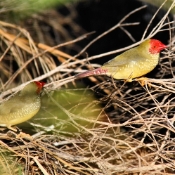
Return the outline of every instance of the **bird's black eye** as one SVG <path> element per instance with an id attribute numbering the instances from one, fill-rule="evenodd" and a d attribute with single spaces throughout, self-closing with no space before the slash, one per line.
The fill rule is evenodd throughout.
<path id="1" fill-rule="evenodd" d="M 154 44 L 153 49 L 156 49 L 156 46 Z"/>

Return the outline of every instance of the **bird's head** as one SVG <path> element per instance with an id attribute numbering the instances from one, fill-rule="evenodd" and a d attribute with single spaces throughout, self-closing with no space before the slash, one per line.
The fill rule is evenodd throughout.
<path id="1" fill-rule="evenodd" d="M 43 82 L 35 81 L 33 82 L 32 82 L 28 84 L 22 89 L 20 94 L 22 95 L 20 96 L 27 95 L 28 96 L 37 94 L 38 96 L 43 88 L 43 86 L 46 84 Z"/>
<path id="2" fill-rule="evenodd" d="M 161 50 L 165 49 L 166 47 L 167 49 L 167 46 L 163 44 L 163 43 L 158 40 L 154 39 L 150 39 L 149 42 L 149 46 L 150 44 L 149 48 L 149 52 L 152 54 L 157 54 L 161 52 Z"/>
<path id="3" fill-rule="evenodd" d="M 46 84 L 44 82 L 34 81 L 35 85 L 36 83 L 37 89 L 37 93 L 40 94 L 40 93 L 43 88 L 43 86 Z"/>

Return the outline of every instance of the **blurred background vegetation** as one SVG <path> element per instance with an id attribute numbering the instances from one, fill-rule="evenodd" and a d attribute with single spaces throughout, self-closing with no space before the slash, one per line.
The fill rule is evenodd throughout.
<path id="1" fill-rule="evenodd" d="M 5 131 L 1 131 L 0 152 L 1 150 L 0 163 L 1 174 L 28 174 L 33 173 L 46 174 L 130 174 L 139 173 L 152 174 L 169 173 L 174 173 L 174 149 L 173 136 L 175 132 L 167 123 L 165 116 L 173 119 L 174 113 L 174 84 L 163 83 L 153 84 L 152 88 L 141 87 L 138 82 L 126 83 L 122 81 L 114 81 L 109 77 L 91 77 L 67 83 L 65 79 L 83 70 L 98 66 L 111 59 L 119 53 L 113 54 L 89 61 L 89 57 L 126 47 L 140 40 L 149 23 L 146 37 L 162 19 L 173 2 L 172 0 L 167 0 L 161 9 L 156 14 L 157 10 L 164 1 L 134 0 L 39 0 L 2 0 L 0 4 L 0 34 L 1 38 L 0 57 L 0 90 L 2 94 L 10 89 L 37 78 L 53 85 L 45 89 L 42 95 L 42 106 L 38 114 L 30 120 L 17 126 L 26 134 L 30 134 L 34 139 L 24 137 L 18 138 L 18 134 L 10 134 Z M 146 77 L 158 79 L 173 77 L 173 52 L 167 57 L 162 57 L 159 65 Z M 132 25 L 119 27 L 95 42 L 82 53 L 81 52 L 92 40 L 115 25 L 130 12 L 146 4 L 146 7 L 129 16 L 124 22 Z M 173 45 L 173 31 L 171 24 L 161 27 L 164 31 L 155 33 L 154 38 L 160 39 L 163 43 Z M 165 22 L 173 21 L 174 7 L 166 17 Z M 0 102 L 4 101 L 4 96 L 0 94 Z M 165 137 L 170 141 L 165 145 Z M 52 70 L 58 69 L 55 73 L 51 74 Z M 136 26 L 132 24 L 139 22 Z M 78 38 L 85 35 L 83 39 Z M 90 32 L 94 34 L 86 35 Z M 66 62 L 68 66 L 64 67 Z M 82 62 L 74 63 L 82 60 Z"/>

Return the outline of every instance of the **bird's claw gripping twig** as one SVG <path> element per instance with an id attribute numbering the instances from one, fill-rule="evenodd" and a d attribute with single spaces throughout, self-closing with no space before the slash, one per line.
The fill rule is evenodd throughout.
<path id="1" fill-rule="evenodd" d="M 142 87 L 146 85 L 149 85 L 147 86 L 151 87 L 151 83 L 150 83 L 148 78 L 146 77 L 139 77 L 141 78 L 137 78 L 134 80 L 139 82 L 139 83 Z"/>

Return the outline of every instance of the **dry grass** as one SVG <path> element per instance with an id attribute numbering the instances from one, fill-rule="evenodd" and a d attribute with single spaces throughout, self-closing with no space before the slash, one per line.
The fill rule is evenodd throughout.
<path id="1" fill-rule="evenodd" d="M 92 174 L 159 174 L 173 174 L 175 170 L 174 161 L 175 150 L 174 137 L 175 129 L 174 125 L 175 115 L 174 91 L 175 93 L 174 64 L 174 38 L 173 34 L 169 43 L 169 49 L 165 51 L 161 58 L 160 65 L 154 79 L 149 79 L 145 81 L 145 85 L 141 86 L 136 80 L 131 83 L 127 83 L 122 81 L 116 81 L 106 77 L 90 77 L 89 79 L 97 84 L 90 89 L 98 94 L 99 100 L 95 100 L 103 105 L 101 112 L 101 117 L 105 117 L 106 121 L 85 119 L 95 124 L 93 128 L 88 128 L 74 121 L 74 114 L 56 102 L 59 107 L 69 116 L 72 122 L 76 127 L 80 128 L 81 132 L 75 133 L 68 137 L 62 135 L 58 132 L 51 132 L 53 128 L 46 128 L 39 132 L 33 135 L 10 133 L 1 132 L 0 137 L 1 152 L 2 156 L 7 150 L 16 157 L 16 164 L 20 163 L 24 165 L 20 172 L 26 174 Z M 48 84 L 46 90 L 48 91 L 60 88 L 63 86 L 68 86 L 67 83 L 71 81 L 75 87 L 77 82 L 71 77 L 76 73 L 81 72 L 83 67 L 90 68 L 85 64 L 90 60 L 95 59 L 133 47 L 140 43 L 141 41 L 125 48 L 110 52 L 82 59 L 78 57 L 81 53 L 76 56 L 71 56 L 59 50 L 59 48 L 73 44 L 80 40 L 84 39 L 87 35 L 78 38 L 54 47 L 40 43 L 35 43 L 35 41 L 25 29 L 0 21 L 1 47 L 1 51 L 2 55 L 0 59 L 1 80 L 0 91 L 2 91 L 0 101 L 3 101 L 3 97 L 17 91 L 29 81 L 38 80 L 47 80 Z M 167 15 L 175 3 L 174 1 L 172 6 L 164 17 L 157 25 L 152 32 L 148 34 L 146 29 L 142 39 L 150 38 L 162 30 L 164 26 L 171 26 L 171 22 L 166 23 Z M 125 17 L 113 28 L 106 32 L 90 43 L 82 52 L 94 42 L 101 37 L 118 27 L 125 31 L 132 39 L 132 37 L 123 27 L 127 25 L 136 25 L 134 24 L 125 24 L 125 19 L 140 9 L 136 9 Z M 12 171 L 11 164 L 5 158 L 0 159 L 1 165 L 8 167 L 8 174 L 19 174 L 21 173 Z M 173 31 L 173 28 L 169 27 L 169 32 Z M 145 38 L 146 33 L 149 36 Z M 94 67 L 99 65 L 90 65 Z M 80 101 L 78 105 L 82 105 Z"/>

